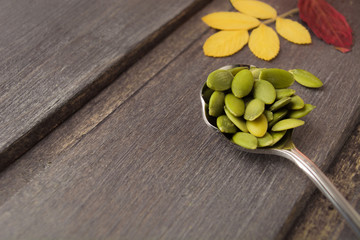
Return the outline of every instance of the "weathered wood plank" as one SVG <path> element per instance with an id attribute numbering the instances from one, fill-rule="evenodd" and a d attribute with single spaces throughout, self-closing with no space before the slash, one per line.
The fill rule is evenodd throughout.
<path id="1" fill-rule="evenodd" d="M 289 233 L 286 239 L 356 239 L 356 235 L 351 230 L 343 218 L 332 205 L 321 193 L 317 191 L 309 204 L 294 225 L 294 227 Z M 340 190 L 342 194 L 346 197 L 353 206 L 359 205 L 360 199 L 360 193 L 359 188 L 360 180 L 359 176 L 360 160 L 360 124 L 345 144 L 343 149 L 337 158 L 338 161 L 334 165 L 330 167 L 327 173 L 328 176 Z"/>
<path id="2" fill-rule="evenodd" d="M 299 131 L 295 131 L 295 143 L 324 170 L 331 164 L 349 134 L 354 128 L 359 116 L 359 88 L 356 70 L 360 53 L 356 47 L 350 54 L 341 54 L 314 37 L 312 46 L 298 46 L 282 41 L 280 57 L 269 63 L 265 63 L 255 58 L 247 48 L 232 57 L 224 59 L 213 59 L 202 56 L 201 44 L 213 31 L 208 31 L 198 18 L 214 9 L 223 10 L 227 5 L 218 0 L 196 15 L 122 76 L 97 97 L 1 174 L 1 199 L 0 214 L 0 238 L 58 238 L 185 239 L 272 239 L 284 236 L 315 188 L 298 169 L 286 160 L 271 156 L 259 156 L 235 151 L 202 122 L 200 111 L 199 88 L 209 72 L 218 67 L 230 63 L 249 63 L 259 66 L 288 68 L 299 67 L 309 70 L 326 82 L 322 90 L 311 90 L 294 86 L 304 100 L 317 106 L 316 111 L 306 118 L 307 124 Z M 346 11 L 356 32 L 359 27 L 359 19 L 354 6 L 342 6 Z M 296 2 L 283 1 L 281 7 L 292 7 Z M 140 73 L 142 69 L 150 75 L 145 79 Z M 174 52 L 174 56 L 162 58 L 167 53 Z"/>
<path id="3" fill-rule="evenodd" d="M 206 0 L 166 1 L 121 1 L 115 0 L 105 1 L 49 1 L 43 0 L 32 2 L 17 0 L 19 1 L 3 1 L 0 11 L 0 122 L 0 168 L 4 167 L 23 153 L 108 84 L 117 76 L 190 15 L 206 3 Z"/>

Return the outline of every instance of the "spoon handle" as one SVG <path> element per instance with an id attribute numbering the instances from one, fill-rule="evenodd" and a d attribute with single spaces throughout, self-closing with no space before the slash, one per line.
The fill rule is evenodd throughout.
<path id="1" fill-rule="evenodd" d="M 308 158 L 295 147 L 288 150 L 282 150 L 282 156 L 289 159 L 304 171 L 306 175 L 310 178 L 319 189 L 333 204 L 348 222 L 350 226 L 354 231 L 360 239 L 360 215 L 356 211 L 350 204 L 342 195 L 336 188 L 333 184 L 317 166 Z"/>

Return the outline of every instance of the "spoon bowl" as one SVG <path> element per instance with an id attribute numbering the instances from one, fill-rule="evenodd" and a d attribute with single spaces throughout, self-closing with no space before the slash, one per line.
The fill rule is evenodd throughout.
<path id="1" fill-rule="evenodd" d="M 200 95 L 202 106 L 202 117 L 207 126 L 213 129 L 230 144 L 239 150 L 251 153 L 260 154 L 267 154 L 281 156 L 287 158 L 301 169 L 319 189 L 334 205 L 347 221 L 349 225 L 360 239 L 360 216 L 356 211 L 337 189 L 321 170 L 315 165 L 316 164 L 298 150 L 292 140 L 292 129 L 287 131 L 283 138 L 277 143 L 274 146 L 265 148 L 250 149 L 244 148 L 232 142 L 227 134 L 220 132 L 216 125 L 216 117 L 213 117 L 208 114 L 208 108 L 204 94 L 208 88 L 205 81 L 201 88 Z M 250 65 L 240 64 L 228 65 L 220 68 L 220 69 L 227 70 L 237 67 L 245 67 L 250 68 Z"/>

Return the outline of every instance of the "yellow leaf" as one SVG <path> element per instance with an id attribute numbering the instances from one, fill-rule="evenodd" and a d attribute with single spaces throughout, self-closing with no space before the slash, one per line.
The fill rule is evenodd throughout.
<path id="1" fill-rule="evenodd" d="M 255 27 L 259 25 L 260 24 L 259 20 L 251 16 L 247 15 L 237 12 L 216 12 L 207 15 L 202 18 L 203 21 L 212 28 L 224 30 L 247 30 Z"/>
<path id="2" fill-rule="evenodd" d="M 282 37 L 291 42 L 298 44 L 310 44 L 311 42 L 311 37 L 309 32 L 304 26 L 297 22 L 289 19 L 286 19 L 278 17 L 277 19 L 276 17 L 276 30 Z"/>
<path id="3" fill-rule="evenodd" d="M 231 2 L 234 8 L 243 13 L 257 18 L 262 19 L 274 18 L 278 15 L 275 9 L 269 5 L 263 2 L 254 0 L 231 0 Z"/>
<path id="4" fill-rule="evenodd" d="M 220 31 L 214 34 L 208 38 L 205 42 L 203 46 L 204 54 L 208 56 L 217 57 L 223 57 L 231 55 L 242 49 L 244 45 L 248 42 L 249 38 L 249 34 L 248 34 L 247 30 L 240 30 L 236 31 Z"/>
<path id="5" fill-rule="evenodd" d="M 280 49 L 280 42 L 278 36 L 274 30 L 270 27 L 267 26 L 263 24 L 260 24 L 260 26 L 253 30 L 250 36 L 249 41 L 249 47 L 253 54 L 259 58 L 263 59 L 268 61 L 276 57 Z"/>

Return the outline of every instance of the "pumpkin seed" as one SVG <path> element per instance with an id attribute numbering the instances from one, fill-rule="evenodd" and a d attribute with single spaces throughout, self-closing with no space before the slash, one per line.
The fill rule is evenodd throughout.
<path id="1" fill-rule="evenodd" d="M 252 121 L 259 117 L 264 111 L 265 109 L 265 105 L 263 101 L 259 99 L 252 99 L 247 105 L 245 109 L 244 119 L 247 120 Z"/>
<path id="2" fill-rule="evenodd" d="M 265 80 L 270 82 L 274 87 L 278 89 L 281 88 L 287 88 L 291 86 L 294 82 L 294 78 L 292 74 L 285 70 L 281 69 L 274 68 L 271 68 L 267 69 L 263 69 L 260 74 L 259 77 L 259 79 Z"/>
<path id="3" fill-rule="evenodd" d="M 290 129 L 301 126 L 302 125 L 305 123 L 303 120 L 290 118 L 288 119 L 281 120 L 274 125 L 271 129 L 273 131 L 281 131 Z"/>
<path id="4" fill-rule="evenodd" d="M 286 88 L 287 89 L 276 89 L 276 100 L 278 100 L 285 97 L 289 97 L 295 94 L 296 91 L 294 89 L 290 89 Z"/>
<path id="5" fill-rule="evenodd" d="M 212 94 L 212 93 L 215 91 L 209 88 L 207 88 L 203 91 L 202 96 L 203 98 L 206 103 L 209 103 L 210 98 Z"/>
<path id="6" fill-rule="evenodd" d="M 293 74 L 295 80 L 300 84 L 306 87 L 313 88 L 319 88 L 324 85 L 323 84 L 321 80 L 311 73 L 305 70 L 299 69 L 293 69 L 288 71 L 292 74 Z"/>
<path id="7" fill-rule="evenodd" d="M 253 87 L 254 81 L 253 75 L 252 74 L 248 69 L 244 69 L 244 70 L 239 71 L 235 76 L 231 84 L 231 88 L 234 95 L 239 98 L 242 98 L 248 95 L 251 91 Z"/>
<path id="8" fill-rule="evenodd" d="M 219 130 L 224 133 L 235 133 L 237 132 L 237 128 L 236 127 L 230 120 L 226 115 L 222 115 L 218 117 L 216 122 Z"/>
<path id="9" fill-rule="evenodd" d="M 244 69 L 249 69 L 246 67 L 237 67 L 227 70 L 230 71 L 234 77 L 239 71 L 240 71 Z"/>
<path id="10" fill-rule="evenodd" d="M 259 68 L 253 67 L 251 68 L 250 69 L 250 70 L 254 78 L 254 79 L 258 79 L 261 72 L 264 68 Z"/>
<path id="11" fill-rule="evenodd" d="M 245 110 L 245 105 L 243 100 L 234 96 L 232 93 L 230 93 L 225 96 L 225 105 L 226 107 L 234 116 L 239 117 L 243 115 Z"/>
<path id="12" fill-rule="evenodd" d="M 302 109 L 298 110 L 294 110 L 289 112 L 288 117 L 291 118 L 301 118 L 305 116 L 309 113 L 315 108 L 316 108 L 316 106 L 309 104 L 305 104 L 305 105 Z"/>
<path id="13" fill-rule="evenodd" d="M 248 133 L 238 132 L 237 133 L 233 135 L 232 140 L 234 143 L 242 147 L 249 149 L 256 149 L 257 147 L 257 141 L 258 141 L 256 137 Z"/>
<path id="14" fill-rule="evenodd" d="M 257 137 L 262 137 L 264 136 L 266 132 L 268 127 L 268 123 L 266 118 L 264 114 L 261 114 L 260 117 L 259 117 L 252 121 L 246 121 L 246 126 L 249 132 L 253 135 Z"/>
<path id="15" fill-rule="evenodd" d="M 273 138 L 271 134 L 267 132 L 266 132 L 264 136 L 263 137 L 259 137 L 257 138 L 258 142 L 258 147 L 264 147 L 269 146 L 273 144 Z"/>
<path id="16" fill-rule="evenodd" d="M 285 97 L 277 101 L 272 105 L 269 108 L 269 110 L 274 112 L 275 111 L 283 107 L 291 102 L 291 97 Z"/>
<path id="17" fill-rule="evenodd" d="M 227 108 L 225 105 L 224 110 L 226 115 L 230 120 L 231 121 L 233 122 L 235 126 L 239 128 L 242 132 L 248 132 L 248 128 L 247 130 L 245 119 L 244 121 L 243 118 L 238 118 L 236 117 L 232 114 L 231 113 Z"/>
<path id="18" fill-rule="evenodd" d="M 302 98 L 296 95 L 292 97 L 291 96 L 291 100 L 290 102 L 287 106 L 288 109 L 294 110 L 298 110 L 303 108 L 305 104 Z"/>
<path id="19" fill-rule="evenodd" d="M 225 94 L 222 92 L 218 91 L 214 91 L 211 96 L 209 102 L 209 115 L 211 116 L 215 116 L 215 117 L 219 116 L 223 113 Z"/>
<path id="20" fill-rule="evenodd" d="M 269 122 L 273 120 L 273 112 L 272 112 L 268 110 L 264 110 L 264 114 L 266 117 L 268 121 Z"/>
<path id="21" fill-rule="evenodd" d="M 271 146 L 275 145 L 278 142 L 283 138 L 287 131 L 285 130 L 283 131 L 277 131 L 279 132 L 270 131 L 270 133 L 273 139 L 273 142 Z"/>
<path id="22" fill-rule="evenodd" d="M 276 93 L 275 89 L 271 83 L 267 81 L 263 80 L 258 80 L 254 82 L 253 97 L 261 100 L 266 104 L 271 104 L 275 101 L 276 97 Z"/>
<path id="23" fill-rule="evenodd" d="M 277 111 L 278 112 L 273 113 L 273 120 L 268 123 L 269 127 L 270 128 L 287 115 L 288 111 L 287 109 L 281 109 Z"/>
<path id="24" fill-rule="evenodd" d="M 228 70 L 224 70 L 218 69 L 209 74 L 208 78 L 206 83 L 209 88 L 218 91 L 224 91 L 230 89 L 233 78 L 233 75 Z"/>

